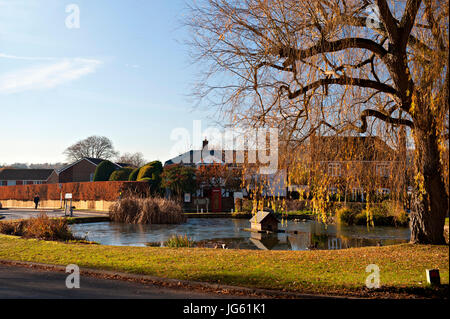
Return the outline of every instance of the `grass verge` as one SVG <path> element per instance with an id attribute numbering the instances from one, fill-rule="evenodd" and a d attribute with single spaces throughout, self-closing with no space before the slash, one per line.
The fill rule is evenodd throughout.
<path id="1" fill-rule="evenodd" d="M 184 280 L 190 280 L 257 288 L 273 289 L 304 293 L 333 294 L 363 296 L 372 296 L 405 297 L 417 295 L 426 296 L 440 296 L 448 294 L 449 270 L 449 246 L 402 245 L 379 247 L 356 248 L 336 251 L 269 251 L 223 250 L 192 248 L 119 247 L 42 241 L 31 239 L 24 239 L 12 236 L 0 235 L 0 259 L 7 260 L 36 262 L 59 265 L 76 264 L 81 267 L 110 270 Z M 377 264 L 380 270 L 382 288 L 375 291 L 366 289 L 365 282 L 368 275 L 365 270 L 368 264 Z M 441 272 L 441 281 L 445 286 L 439 290 L 427 288 L 425 269 L 438 268 Z"/>

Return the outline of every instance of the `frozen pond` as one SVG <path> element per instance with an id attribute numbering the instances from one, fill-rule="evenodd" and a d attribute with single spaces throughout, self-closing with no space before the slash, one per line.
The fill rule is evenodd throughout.
<path id="1" fill-rule="evenodd" d="M 340 249 L 354 247 L 385 245 L 389 245 L 409 242 L 410 232 L 409 228 L 380 227 L 370 228 L 363 226 L 354 226 L 324 225 L 315 221 L 298 222 L 288 221 L 287 224 L 279 225 L 279 229 L 287 232 L 273 235 L 253 233 L 242 230 L 250 227 L 249 221 L 245 219 L 215 218 L 190 218 L 186 223 L 178 225 L 135 225 L 107 222 L 88 224 L 79 224 L 71 226 L 76 236 L 87 236 L 87 239 L 105 245 L 132 246 L 145 246 L 149 243 L 160 245 L 173 235 L 186 235 L 196 242 L 197 246 L 210 247 L 226 245 L 229 249 L 254 249 L 287 250 L 330 249 Z"/>

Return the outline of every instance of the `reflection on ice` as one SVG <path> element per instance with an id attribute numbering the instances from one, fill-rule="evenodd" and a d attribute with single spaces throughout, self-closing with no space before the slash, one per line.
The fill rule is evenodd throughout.
<path id="1" fill-rule="evenodd" d="M 286 231 L 285 233 L 273 234 L 261 234 L 242 231 L 250 226 L 248 220 L 242 219 L 212 218 L 191 218 L 187 223 L 178 225 L 133 225 L 109 222 L 73 225 L 72 228 L 76 235 L 83 236 L 88 232 L 88 239 L 106 245 L 145 246 L 149 243 L 159 246 L 171 236 L 177 234 L 186 235 L 194 240 L 199 247 L 242 249 L 287 250 L 310 250 L 314 249 L 333 250 L 366 246 L 381 246 L 408 242 L 410 237 L 410 230 L 406 228 L 382 227 L 369 228 L 362 226 L 351 226 L 325 225 L 315 221 L 308 221 L 299 223 L 287 222 L 278 228 Z"/>

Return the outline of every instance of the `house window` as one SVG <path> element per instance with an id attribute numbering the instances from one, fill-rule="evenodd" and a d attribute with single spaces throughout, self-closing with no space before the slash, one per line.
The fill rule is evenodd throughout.
<path id="1" fill-rule="evenodd" d="M 339 163 L 329 163 L 328 166 L 328 175 L 334 177 L 341 176 L 341 164 Z"/>
<path id="2" fill-rule="evenodd" d="M 8 184 L 8 182 L 6 181 L 1 181 L 0 186 L 7 186 Z"/>
<path id="3" fill-rule="evenodd" d="M 94 173 L 91 173 L 90 176 L 90 181 L 91 183 L 94 179 Z"/>
<path id="4" fill-rule="evenodd" d="M 390 189 L 386 188 L 382 188 L 378 190 L 378 193 L 382 195 L 389 195 L 390 193 Z"/>
<path id="5" fill-rule="evenodd" d="M 352 191 L 352 200 L 354 201 L 358 201 L 363 200 L 363 189 L 361 188 L 353 188 Z"/>
<path id="6" fill-rule="evenodd" d="M 390 170 L 389 164 L 377 164 L 376 169 L 376 173 L 378 176 L 387 177 L 389 176 Z"/>
<path id="7" fill-rule="evenodd" d="M 329 190 L 329 194 L 331 195 L 335 195 L 339 192 L 338 191 L 336 187 L 330 187 Z"/>

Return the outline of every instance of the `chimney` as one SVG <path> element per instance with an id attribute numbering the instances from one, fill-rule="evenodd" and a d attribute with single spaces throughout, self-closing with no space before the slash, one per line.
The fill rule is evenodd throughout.
<path id="1" fill-rule="evenodd" d="M 204 139 L 202 146 L 202 150 L 208 147 L 208 141 L 205 137 L 205 141 Z"/>

